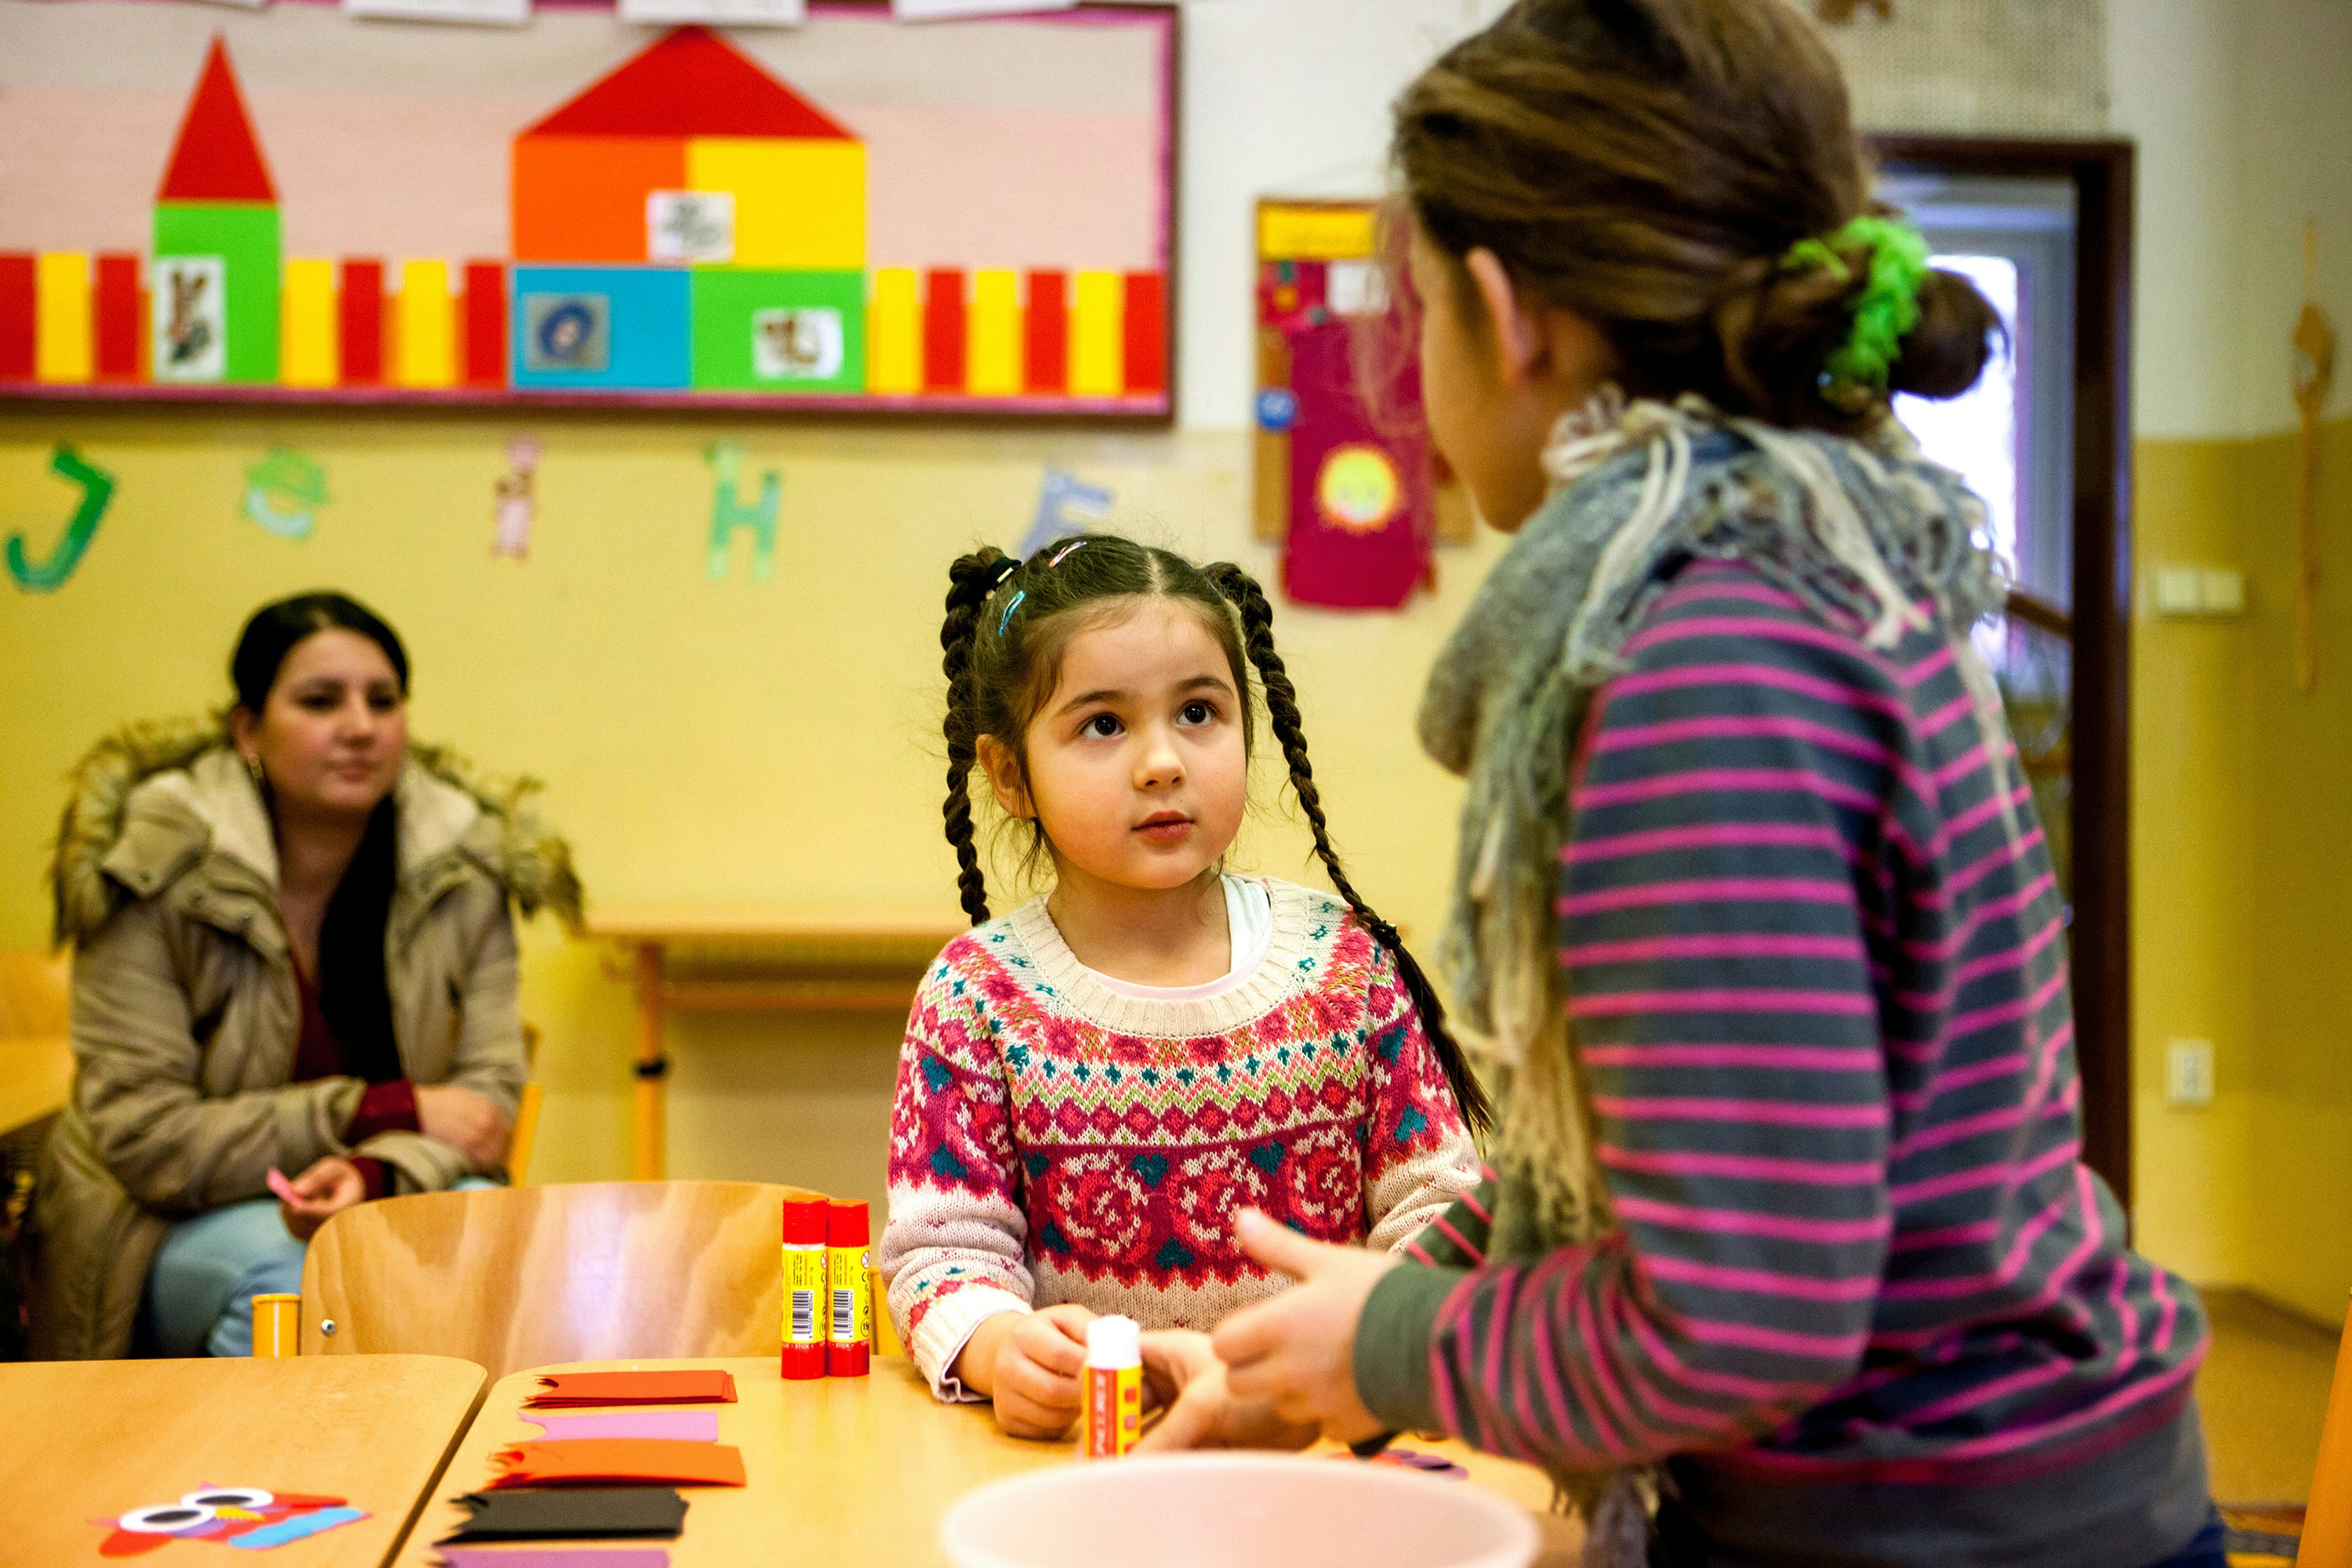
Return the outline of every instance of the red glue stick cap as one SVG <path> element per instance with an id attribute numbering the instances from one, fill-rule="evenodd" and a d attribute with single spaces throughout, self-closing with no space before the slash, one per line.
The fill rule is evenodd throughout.
<path id="1" fill-rule="evenodd" d="M 829 1200 L 822 1196 L 809 1199 L 785 1199 L 782 1206 L 782 1240 L 786 1245 L 824 1246 L 826 1242 Z"/>
<path id="2" fill-rule="evenodd" d="M 826 1220 L 826 1240 L 829 1247 L 866 1247 L 871 1239 L 867 1204 L 862 1201 L 850 1202 L 835 1200 L 828 1205 Z"/>

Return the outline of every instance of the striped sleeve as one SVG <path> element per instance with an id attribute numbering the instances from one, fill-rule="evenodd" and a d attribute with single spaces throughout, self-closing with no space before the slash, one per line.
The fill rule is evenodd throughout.
<path id="1" fill-rule="evenodd" d="M 1571 1017 L 1592 1090 L 1596 1148 L 1622 1226 L 1601 1242 L 1515 1266 L 1393 1269 L 1368 1305 L 1356 1368 L 1367 1404 L 1398 1426 L 1439 1425 L 1489 1450 L 1572 1469 L 1624 1465 L 1749 1441 L 1810 1407 L 1857 1370 L 1870 1328 L 1891 1227 L 1886 1176 L 1890 1111 L 1868 935 L 1885 899 L 1882 861 L 1894 802 L 1915 777 L 1904 707 L 1854 642 L 1831 637 L 1793 606 L 1747 603 L 1706 571 L 1686 574 L 1626 648 L 1626 668 L 1603 689 L 1580 752 L 1559 913 Z"/>

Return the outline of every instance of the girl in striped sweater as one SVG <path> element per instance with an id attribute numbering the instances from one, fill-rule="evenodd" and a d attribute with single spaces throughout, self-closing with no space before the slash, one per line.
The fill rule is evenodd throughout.
<path id="1" fill-rule="evenodd" d="M 986 549 L 955 563 L 942 638 L 949 685 L 947 825 L 973 931 L 949 944 L 921 985 L 908 1027 L 894 1110 L 888 1220 L 879 1258 L 900 1332 L 940 1398 L 991 1397 L 1005 1430 L 1057 1436 L 1076 1419 L 1086 1322 L 1098 1313 L 1123 1312 L 1152 1330 L 1204 1329 L 1285 1284 L 1239 1249 L 1234 1213 L 1248 1205 L 1328 1245 L 1399 1247 L 1479 1179 L 1465 1111 L 1483 1123 L 1485 1105 L 1417 963 L 1353 889 L 1332 849 L 1265 595 L 1239 566 L 1198 567 L 1170 552 L 1097 533 L 1055 543 L 1020 562 Z M 1337 899 L 1277 879 L 1222 875 L 1222 861 L 1243 820 L 1255 718 L 1250 667 Z M 1055 877 L 1051 894 L 991 921 L 967 782 L 974 766 Z"/>
<path id="2" fill-rule="evenodd" d="M 1251 1254 L 1306 1283 L 1195 1342 L 1162 1342 L 1160 1375 L 1186 1390 L 1154 1440 L 1162 1447 L 1319 1430 L 1351 1440 L 1433 1426 L 1551 1468 L 1584 1507 L 1592 1563 L 2129 1568 L 2222 1563 L 2190 1386 L 2207 1336 L 2194 1293 L 2128 1248 L 2116 1200 L 2083 1163 L 2061 894 L 1973 626 L 2001 599 L 1979 505 L 1954 475 L 1923 461 L 1887 412 L 1890 392 L 1953 395 L 1977 378 L 1996 319 L 1964 279 L 1930 269 L 1918 235 L 1874 211 L 1835 62 L 1785 0 L 1527 0 L 1439 60 L 1399 101 L 1395 141 L 1432 432 L 1492 523 L 1517 533 L 1434 669 L 1421 720 L 1428 749 L 1467 778 L 1458 900 L 1446 953 L 1458 1007 L 1491 1060 L 1499 1129 L 1487 1177 L 1401 1259 L 1346 1254 L 1245 1224 Z"/>

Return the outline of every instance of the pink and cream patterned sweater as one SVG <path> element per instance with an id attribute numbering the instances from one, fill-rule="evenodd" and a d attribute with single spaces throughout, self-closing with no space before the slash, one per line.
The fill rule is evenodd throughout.
<path id="1" fill-rule="evenodd" d="M 1251 1205 L 1318 1240 L 1398 1248 L 1479 1179 L 1479 1158 L 1393 961 L 1339 900 L 1302 887 L 1267 879 L 1273 929 L 1264 958 L 1230 989 L 1192 1001 L 1116 994 L 1076 961 L 1039 899 L 950 942 L 925 977 L 910 1016 L 898 1078 L 889 1167 L 890 1211 L 878 1258 L 898 1331 L 940 1398 L 968 1397 L 948 1371 L 977 1324 L 994 1313 L 1071 1301 L 1155 1327 L 1210 1328 L 1232 1311 L 1285 1288 L 1238 1249 L 1231 1226 L 1236 1209 Z"/>

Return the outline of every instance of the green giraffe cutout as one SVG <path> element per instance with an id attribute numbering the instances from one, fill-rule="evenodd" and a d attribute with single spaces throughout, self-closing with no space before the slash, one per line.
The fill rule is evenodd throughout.
<path id="1" fill-rule="evenodd" d="M 59 477 L 81 488 L 81 500 L 58 542 L 47 559 L 37 563 L 28 559 L 24 532 L 12 533 L 5 542 L 5 560 L 10 574 L 21 589 L 31 592 L 54 592 L 74 574 L 111 499 L 115 485 L 113 476 L 87 462 L 70 447 L 60 443 L 52 453 L 49 466 Z"/>

